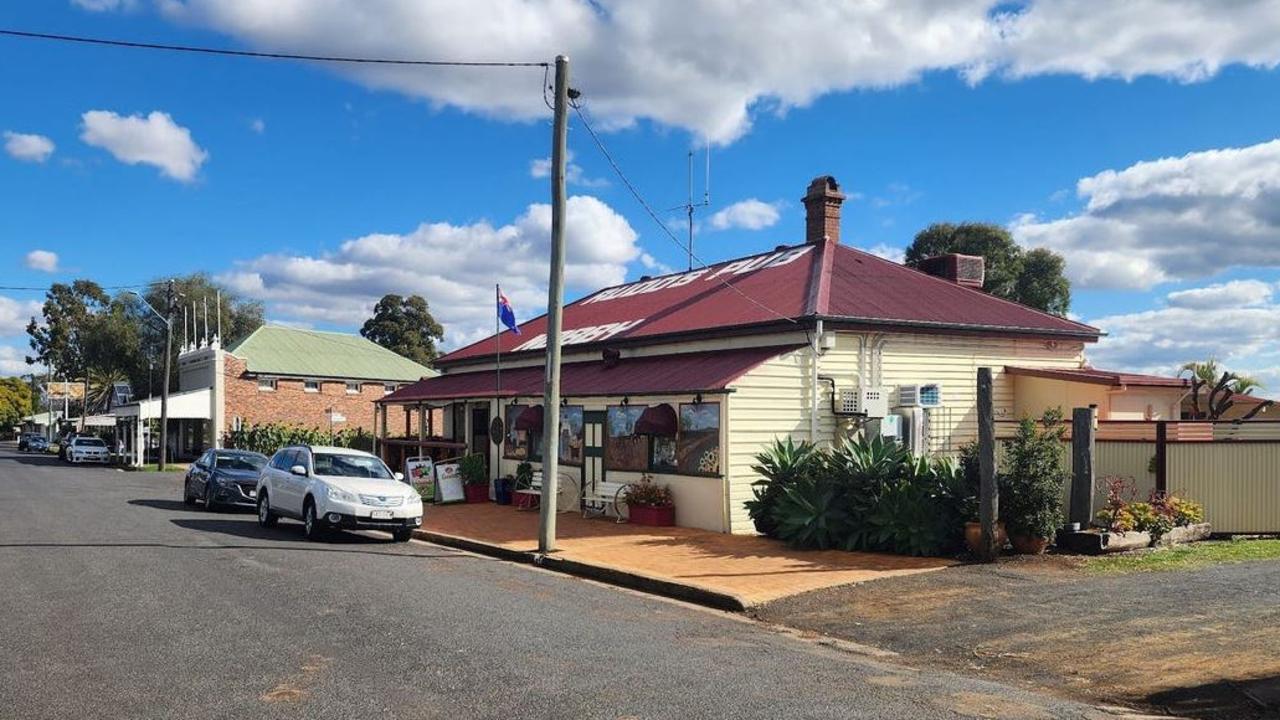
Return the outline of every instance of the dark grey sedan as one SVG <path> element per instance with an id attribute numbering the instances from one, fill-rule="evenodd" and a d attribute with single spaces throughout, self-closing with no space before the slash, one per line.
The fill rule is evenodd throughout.
<path id="1" fill-rule="evenodd" d="M 202 501 L 206 509 L 214 510 L 220 507 L 256 507 L 256 483 L 261 470 L 269 460 L 262 454 L 249 451 L 220 449 L 207 451 L 195 462 L 191 464 L 184 479 L 183 500 L 187 505 Z"/>

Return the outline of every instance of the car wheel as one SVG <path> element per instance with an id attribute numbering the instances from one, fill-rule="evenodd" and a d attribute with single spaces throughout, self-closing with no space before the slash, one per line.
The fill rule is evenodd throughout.
<path id="1" fill-rule="evenodd" d="M 308 501 L 304 508 L 304 515 L 303 519 L 304 527 L 304 535 L 306 539 L 315 541 L 322 539 L 325 533 L 321 520 L 317 517 L 314 502 Z"/>
<path id="2" fill-rule="evenodd" d="M 207 483 L 206 483 L 203 501 L 204 501 L 204 510 L 207 512 L 216 512 L 218 509 L 218 505 L 213 498 L 213 494 L 211 486 Z"/>
<path id="3" fill-rule="evenodd" d="M 184 481 L 183 496 L 183 503 L 186 505 L 195 505 L 195 499 L 190 492 L 190 487 L 188 482 Z"/>
<path id="4" fill-rule="evenodd" d="M 274 527 L 277 524 L 278 518 L 275 513 L 270 510 L 268 496 L 264 493 L 259 497 L 258 504 L 258 522 L 261 527 L 268 528 Z"/>
<path id="5" fill-rule="evenodd" d="M 394 541 L 401 543 L 409 541 L 412 537 L 413 533 L 412 529 L 405 529 L 397 530 L 393 532 Z"/>

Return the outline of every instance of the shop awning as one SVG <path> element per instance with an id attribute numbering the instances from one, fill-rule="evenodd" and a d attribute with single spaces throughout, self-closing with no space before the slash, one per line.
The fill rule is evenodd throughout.
<path id="1" fill-rule="evenodd" d="M 673 436 L 677 434 L 678 422 L 675 411 L 670 404 L 662 403 L 648 406 L 637 420 L 632 431 L 638 435 Z"/>
<path id="2" fill-rule="evenodd" d="M 723 351 L 691 353 L 566 363 L 561 370 L 561 394 L 566 397 L 683 394 L 722 390 L 739 377 L 769 359 L 801 346 L 770 346 Z M 503 368 L 500 379 L 493 370 L 451 373 L 418 381 L 384 397 L 379 402 L 386 404 L 396 404 L 476 398 L 542 396 L 544 387 L 544 367 Z"/>
<path id="3" fill-rule="evenodd" d="M 542 431 L 544 426 L 543 417 L 543 408 L 541 404 L 525 408 L 515 420 L 513 424 L 513 429 L 519 431 L 526 431 L 532 433 L 537 433 Z"/>

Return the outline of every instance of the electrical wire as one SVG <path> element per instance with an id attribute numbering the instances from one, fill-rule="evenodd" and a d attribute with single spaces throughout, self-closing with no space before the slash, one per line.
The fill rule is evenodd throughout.
<path id="1" fill-rule="evenodd" d="M 158 281 L 154 282 L 117 285 L 100 285 L 99 288 L 103 290 L 136 289 L 156 286 L 165 284 L 166 281 Z M 30 291 L 47 292 L 51 290 L 51 286 L 40 287 L 32 286 L 0 286 L 0 291 Z"/>
<path id="2" fill-rule="evenodd" d="M 696 261 L 700 269 L 709 268 L 708 264 L 686 247 L 654 210 L 626 175 L 606 147 L 587 119 L 582 106 L 571 102 L 577 116 L 599 150 L 623 184 L 648 215 L 663 231 L 666 236 L 678 247 Z M 779 312 L 752 297 L 732 283 L 722 278 L 715 278 L 723 285 L 738 294 L 751 303 L 778 318 L 793 324 L 798 324 L 795 319 Z"/>
<path id="3" fill-rule="evenodd" d="M 265 59 L 281 59 L 336 63 L 455 67 L 548 67 L 550 62 L 469 61 L 424 60 L 299 54 L 293 53 L 252 51 L 196 46 L 153 43 L 5 29 L 0 29 L 0 36 L 4 36 L 136 49 L 143 49 Z"/>

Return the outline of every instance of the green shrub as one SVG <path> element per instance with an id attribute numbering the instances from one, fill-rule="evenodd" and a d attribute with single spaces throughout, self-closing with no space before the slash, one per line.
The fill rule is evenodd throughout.
<path id="1" fill-rule="evenodd" d="M 811 443 L 803 442 L 797 445 L 789 436 L 782 440 L 777 440 L 765 451 L 756 455 L 757 464 L 752 466 L 752 470 L 764 478 L 753 483 L 753 499 L 745 503 L 749 515 L 758 532 L 770 537 L 777 537 L 777 529 L 773 511 L 785 488 L 804 477 L 810 477 L 819 466 L 821 458 Z"/>
<path id="2" fill-rule="evenodd" d="M 291 445 L 329 445 L 352 448 L 372 452 L 374 445 L 372 434 L 360 428 L 345 429 L 334 432 L 331 436 L 328 430 L 289 425 L 281 423 L 246 425 L 239 429 L 227 432 L 224 436 L 224 446 L 235 449 L 248 450 L 270 456 L 283 447 Z"/>
<path id="3" fill-rule="evenodd" d="M 806 549 L 830 549 L 844 546 L 852 529 L 852 521 L 847 510 L 843 505 L 840 489 L 827 477 L 800 476 L 793 483 L 783 486 L 772 511 L 772 518 L 778 537 L 794 547 Z"/>
<path id="4" fill-rule="evenodd" d="M 1205 519 L 1205 514 L 1203 506 L 1195 502 L 1172 496 L 1169 501 L 1175 526 L 1182 527 L 1203 523 Z"/>
<path id="5" fill-rule="evenodd" d="M 669 486 L 656 484 L 648 473 L 644 473 L 640 482 L 627 485 L 623 493 L 624 502 L 628 505 L 655 507 L 670 507 L 674 505 L 674 499 Z"/>
<path id="6" fill-rule="evenodd" d="M 1006 441 L 1004 462 L 999 475 L 1000 492 L 999 503 L 1000 515 L 1011 535 L 1052 538 L 1063 522 L 1061 505 L 1067 474 L 1064 466 L 1062 445 L 1065 432 L 1060 411 L 1048 411 L 1039 424 L 1028 418 L 1023 419 L 1014 438 Z"/>
<path id="7" fill-rule="evenodd" d="M 517 467 L 515 475 L 515 490 L 531 489 L 533 477 L 533 470 L 532 465 L 528 462 L 521 462 Z"/>
<path id="8" fill-rule="evenodd" d="M 488 485 L 488 477 L 484 457 L 479 454 L 471 454 L 463 457 L 459 462 L 459 474 L 462 480 L 465 485 Z"/>

